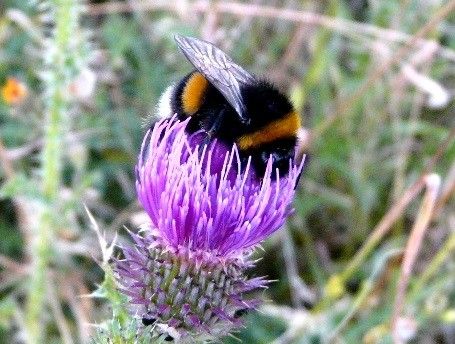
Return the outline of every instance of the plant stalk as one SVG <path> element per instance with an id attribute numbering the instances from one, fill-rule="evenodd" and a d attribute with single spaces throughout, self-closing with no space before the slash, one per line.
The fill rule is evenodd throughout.
<path id="1" fill-rule="evenodd" d="M 58 226 L 57 216 L 59 212 L 59 194 L 61 186 L 63 159 L 63 148 L 62 144 L 65 130 L 65 124 L 71 103 L 66 94 L 73 70 L 74 39 L 73 35 L 77 32 L 78 20 L 78 0 L 52 0 L 50 10 L 54 20 L 54 29 L 44 52 L 45 74 L 44 78 L 46 103 L 45 110 L 45 127 L 44 144 L 42 154 L 42 170 L 41 189 L 42 203 L 39 211 L 37 224 L 33 231 L 31 258 L 31 273 L 26 308 L 26 317 L 27 339 L 29 343 L 43 343 L 44 336 L 42 315 L 46 313 L 46 278 L 48 271 L 48 267 L 52 257 L 54 237 Z"/>

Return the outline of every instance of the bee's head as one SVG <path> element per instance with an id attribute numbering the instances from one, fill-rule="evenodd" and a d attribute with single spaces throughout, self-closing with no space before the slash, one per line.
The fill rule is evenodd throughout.
<path id="1" fill-rule="evenodd" d="M 270 158 L 272 158 L 272 179 L 276 179 L 276 170 L 279 169 L 279 175 L 282 176 L 286 175 L 289 171 L 289 167 L 290 161 L 293 157 L 290 153 L 289 148 L 288 150 L 280 149 L 276 149 L 268 152 L 266 151 L 262 152 L 261 156 L 262 164 L 265 168 Z"/>
<path id="2" fill-rule="evenodd" d="M 262 145 L 255 149 L 248 152 L 247 154 L 251 156 L 254 169 L 259 176 L 263 176 L 264 174 L 270 158 L 272 159 L 272 179 L 276 179 L 276 169 L 279 169 L 279 176 L 285 176 L 289 172 L 290 160 L 294 158 L 294 150 L 296 139 L 294 138 L 288 138 L 284 139 L 276 140 L 267 144 Z"/>

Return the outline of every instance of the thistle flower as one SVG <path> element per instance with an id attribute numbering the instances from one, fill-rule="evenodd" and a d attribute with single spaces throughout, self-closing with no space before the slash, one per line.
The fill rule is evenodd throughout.
<path id="1" fill-rule="evenodd" d="M 241 311 L 257 307 L 258 300 L 244 298 L 246 293 L 265 286 L 267 282 L 264 278 L 247 278 L 245 271 L 254 265 L 249 258 L 254 247 L 280 227 L 292 210 L 290 206 L 294 195 L 294 187 L 303 166 L 290 161 L 289 175 L 280 178 L 278 170 L 272 172 L 272 162 L 270 158 L 264 176 L 257 176 L 249 162 L 243 165 L 236 147 L 229 147 L 215 140 L 205 145 L 202 133 L 188 134 L 185 130 L 188 121 L 180 122 L 173 119 L 159 122 L 145 136 L 136 170 L 136 187 L 139 199 L 150 218 L 151 223 L 143 227 L 140 235 L 132 234 L 136 246 L 122 248 L 125 258 L 117 262 L 116 267 L 121 290 L 131 298 L 131 304 L 135 304 L 134 311 L 142 318 L 145 325 L 153 324 L 155 333 L 166 337 L 202 341 L 221 337 L 242 324 L 239 318 Z"/>

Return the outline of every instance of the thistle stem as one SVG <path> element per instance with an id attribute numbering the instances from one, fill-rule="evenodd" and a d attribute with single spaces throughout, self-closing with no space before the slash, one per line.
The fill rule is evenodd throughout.
<path id="1" fill-rule="evenodd" d="M 46 70 L 46 74 L 44 78 L 46 103 L 45 114 L 46 127 L 42 155 L 42 175 L 41 188 L 43 204 L 33 236 L 31 254 L 32 264 L 27 301 L 26 324 L 28 332 L 27 339 L 29 343 L 43 343 L 43 331 L 42 316 L 45 312 L 46 284 L 46 278 L 48 267 L 52 254 L 52 244 L 57 225 L 56 214 L 60 214 L 57 208 L 59 201 L 58 197 L 61 184 L 61 173 L 63 161 L 62 139 L 64 135 L 64 126 L 70 105 L 70 101 L 65 97 L 65 91 L 68 86 L 72 72 L 72 58 L 74 53 L 73 36 L 76 31 L 78 23 L 77 0 L 54 0 L 50 2 L 52 15 L 55 21 L 53 33 L 49 39 L 44 58 Z"/>

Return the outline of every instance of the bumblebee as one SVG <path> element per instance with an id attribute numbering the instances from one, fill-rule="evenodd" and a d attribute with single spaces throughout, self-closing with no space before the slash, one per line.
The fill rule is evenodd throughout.
<path id="1" fill-rule="evenodd" d="M 300 127 L 300 116 L 294 109 L 287 97 L 282 94 L 269 82 L 257 78 L 238 65 L 226 54 L 211 43 L 194 38 L 176 35 L 175 39 L 179 48 L 195 69 L 165 92 L 160 101 L 159 112 L 163 114 L 175 113 L 180 121 L 190 118 L 187 130 L 193 132 L 203 129 L 207 136 L 207 140 L 215 138 L 231 145 L 235 143 L 238 147 L 241 159 L 245 164 L 250 155 L 252 165 L 258 175 L 263 175 L 268 161 L 272 156 L 274 172 L 277 168 L 281 177 L 289 172 L 289 160 L 293 159 L 297 140 L 297 134 Z"/>

